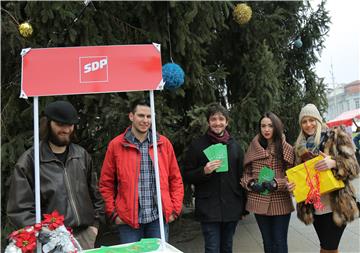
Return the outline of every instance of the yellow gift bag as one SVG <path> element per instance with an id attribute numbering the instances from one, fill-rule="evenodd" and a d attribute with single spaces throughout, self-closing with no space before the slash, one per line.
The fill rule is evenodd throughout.
<path id="1" fill-rule="evenodd" d="M 305 162 L 287 170 L 286 173 L 289 182 L 294 182 L 296 186 L 293 192 L 296 202 L 299 203 L 304 201 L 308 199 L 308 195 L 315 193 L 311 191 L 318 191 L 321 195 L 344 187 L 343 181 L 336 179 L 333 174 L 331 170 L 319 171 L 314 168 L 316 163 L 325 157 L 319 155 L 319 156 Z"/>

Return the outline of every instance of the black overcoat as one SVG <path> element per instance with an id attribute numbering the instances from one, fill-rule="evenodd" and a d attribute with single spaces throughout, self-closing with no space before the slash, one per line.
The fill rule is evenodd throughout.
<path id="1" fill-rule="evenodd" d="M 231 137 L 228 141 L 227 146 L 229 170 L 226 172 L 214 172 L 208 175 L 204 174 L 204 168 L 208 160 L 203 152 L 204 149 L 214 144 L 208 135 L 206 134 L 190 144 L 185 160 L 183 175 L 185 181 L 195 186 L 195 215 L 197 219 L 202 222 L 226 222 L 239 220 L 245 212 L 246 193 L 239 183 L 243 173 L 243 153 L 238 143 Z"/>

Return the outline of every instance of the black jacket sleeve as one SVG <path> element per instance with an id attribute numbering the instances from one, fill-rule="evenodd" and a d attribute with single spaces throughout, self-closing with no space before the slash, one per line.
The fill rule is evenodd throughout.
<path id="1" fill-rule="evenodd" d="M 211 178 L 213 173 L 209 174 L 205 174 L 204 169 L 205 166 L 208 161 L 208 160 L 203 152 L 204 149 L 206 148 L 203 142 L 203 138 L 200 138 L 192 143 L 189 147 L 188 151 L 187 151 L 184 164 L 185 166 L 183 173 L 184 179 L 187 182 L 193 184 L 199 184 L 207 181 Z"/>
<path id="2" fill-rule="evenodd" d="M 87 152 L 86 154 L 86 164 L 88 173 L 87 178 L 89 193 L 92 200 L 95 212 L 95 222 L 94 226 L 98 227 L 99 225 L 99 221 L 104 222 L 105 218 L 104 207 L 104 202 L 98 188 L 98 174 L 94 168 L 93 165 L 91 157 Z"/>
<path id="3" fill-rule="evenodd" d="M 18 229 L 31 225 L 35 224 L 35 206 L 34 187 L 33 166 L 34 162 L 31 155 L 31 151 L 26 151 L 19 159 L 14 169 L 9 190 L 9 199 L 7 203 L 7 215 L 12 225 L 13 225 Z"/>

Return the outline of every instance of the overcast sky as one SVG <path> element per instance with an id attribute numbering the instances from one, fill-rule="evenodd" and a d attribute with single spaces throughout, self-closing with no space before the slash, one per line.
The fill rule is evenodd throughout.
<path id="1" fill-rule="evenodd" d="M 360 0 L 327 0 L 326 7 L 331 17 L 330 31 L 326 39 L 325 44 L 326 48 L 322 51 L 321 60 L 316 66 L 316 70 L 319 77 L 325 77 L 325 83 L 332 84 L 331 65 L 332 63 L 335 83 L 349 83 L 356 80 L 360 80 Z M 311 4 L 321 2 L 321 0 L 311 0 Z"/>

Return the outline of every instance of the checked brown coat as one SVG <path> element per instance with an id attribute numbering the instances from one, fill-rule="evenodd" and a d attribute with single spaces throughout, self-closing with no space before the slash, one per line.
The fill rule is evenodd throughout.
<path id="1" fill-rule="evenodd" d="M 271 215 L 282 215 L 290 213 L 295 210 L 294 208 L 291 197 L 286 185 L 287 181 L 285 177 L 285 173 L 280 162 L 276 159 L 275 150 L 275 143 L 271 144 L 265 149 L 259 144 L 259 135 L 256 135 L 250 144 L 244 158 L 244 174 L 240 183 L 247 191 L 248 197 L 246 206 L 246 210 L 257 214 L 273 216 Z M 275 170 L 275 180 L 278 186 L 275 191 L 266 195 L 262 195 L 249 189 L 248 184 L 250 180 L 258 178 L 260 171 L 263 166 L 267 166 Z M 285 163 L 284 169 L 293 167 L 294 161 L 294 152 L 292 146 L 286 142 L 284 137 L 282 142 L 283 148 L 283 155 Z"/>

